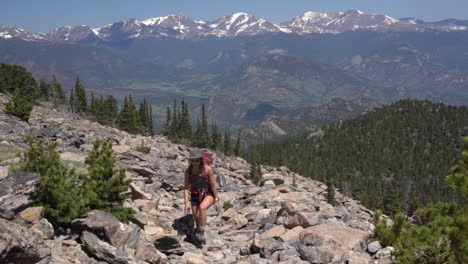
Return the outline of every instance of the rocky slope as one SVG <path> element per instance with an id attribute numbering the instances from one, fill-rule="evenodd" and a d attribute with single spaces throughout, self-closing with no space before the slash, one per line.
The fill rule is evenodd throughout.
<path id="1" fill-rule="evenodd" d="M 201 247 L 188 238 L 193 229 L 192 216 L 183 214 L 182 174 L 187 165 L 188 147 L 172 143 L 162 136 L 147 137 L 131 135 L 69 114 L 39 106 L 35 106 L 29 124 L 8 116 L 2 111 L 7 98 L 0 94 L 0 233 L 0 263 L 217 263 L 392 263 L 391 256 L 392 248 L 381 249 L 377 243 L 369 241 L 374 227 L 372 223 L 373 212 L 365 208 L 355 201 L 337 193 L 338 205 L 334 207 L 326 202 L 326 186 L 322 183 L 305 178 L 290 171 L 285 167 L 263 167 L 263 178 L 258 186 L 245 179 L 251 166 L 244 160 L 214 152 L 214 166 L 218 174 L 223 174 L 227 181 L 221 190 L 221 204 L 230 201 L 234 207 L 218 213 L 211 207 L 208 213 L 207 244 Z M 98 138 L 112 141 L 119 165 L 127 169 L 127 174 L 133 181 L 129 189 L 133 197 L 125 203 L 138 212 L 134 222 L 122 223 L 109 214 L 95 210 L 82 218 L 74 221 L 68 230 L 55 229 L 43 216 L 43 209 L 32 205 L 31 198 L 38 175 L 25 173 L 9 174 L 8 165 L 15 160 L 14 153 L 26 149 L 24 134 L 38 134 L 47 141 L 58 141 L 62 159 L 68 165 L 84 170 L 84 158 L 92 146 L 91 142 Z M 135 148 L 142 144 L 152 147 L 149 155 L 137 152 Z"/>

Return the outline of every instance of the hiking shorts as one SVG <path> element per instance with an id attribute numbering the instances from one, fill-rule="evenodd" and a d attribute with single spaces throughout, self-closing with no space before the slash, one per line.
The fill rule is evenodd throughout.
<path id="1" fill-rule="evenodd" d="M 195 206 L 199 206 L 200 205 L 199 200 L 199 194 L 191 193 L 191 200 L 190 198 L 191 205 Z M 206 195 L 209 195 L 214 197 L 215 196 L 211 193 L 206 193 Z"/>

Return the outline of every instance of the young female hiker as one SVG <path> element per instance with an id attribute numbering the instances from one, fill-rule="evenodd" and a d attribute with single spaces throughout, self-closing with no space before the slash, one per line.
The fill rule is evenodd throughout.
<path id="1" fill-rule="evenodd" d="M 218 211 L 220 210 L 220 206 L 218 192 L 216 184 L 216 180 L 210 165 L 204 163 L 203 154 L 200 150 L 195 150 L 190 152 L 189 157 L 189 166 L 185 172 L 185 187 L 184 191 L 185 205 L 185 213 L 188 214 L 191 209 L 195 220 L 196 227 L 195 234 L 195 238 L 201 243 L 205 243 L 204 232 L 204 227 L 206 224 L 208 208 L 214 203 Z"/>

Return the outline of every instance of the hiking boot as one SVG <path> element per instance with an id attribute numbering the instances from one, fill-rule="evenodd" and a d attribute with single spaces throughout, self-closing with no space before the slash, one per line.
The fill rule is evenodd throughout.
<path id="1" fill-rule="evenodd" d="M 199 229 L 195 231 L 195 236 L 196 240 L 198 240 L 201 244 L 205 244 L 206 242 L 204 235 L 204 229 L 202 228 Z"/>

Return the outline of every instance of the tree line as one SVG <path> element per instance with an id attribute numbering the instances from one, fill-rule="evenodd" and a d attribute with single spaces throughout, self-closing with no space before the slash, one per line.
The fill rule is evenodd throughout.
<path id="1" fill-rule="evenodd" d="M 241 150 L 241 131 L 238 129 L 237 137 L 233 138 L 229 129 L 224 129 L 224 134 L 214 121 L 209 125 L 207 112 L 204 104 L 201 105 L 200 115 L 197 118 L 195 126 L 192 125 L 188 103 L 185 99 L 181 99 L 180 106 L 176 99 L 173 102 L 172 107 L 167 105 L 166 112 L 166 120 L 162 132 L 162 134 L 166 136 L 174 142 L 185 144 L 200 148 L 207 148 L 222 152 L 227 155 L 233 155 L 240 156 Z"/>
<path id="2" fill-rule="evenodd" d="M 1 63 L 0 66 L 0 92 L 13 94 L 12 100 L 6 104 L 6 112 L 27 121 L 28 120 L 34 104 L 41 102 L 50 102 L 55 107 L 62 107 L 74 113 L 82 115 L 101 124 L 112 126 L 124 131 L 135 134 L 150 135 L 154 135 L 154 122 L 152 116 L 152 106 L 145 98 L 140 102 L 139 107 L 136 106 L 131 95 L 125 97 L 122 105 L 119 110 L 117 99 L 110 95 L 105 98 L 101 95 L 97 98 L 92 91 L 89 98 L 87 92 L 80 79 L 76 77 L 75 85 L 68 97 L 62 86 L 57 80 L 55 76 L 52 76 L 52 80 L 49 82 L 42 78 L 38 84 L 31 74 L 23 67 L 16 65 L 10 65 Z"/>
<path id="3" fill-rule="evenodd" d="M 54 75 L 50 83 L 42 78 L 38 83 L 25 68 L 17 65 L 0 64 L 0 92 L 13 93 L 13 98 L 6 106 L 6 112 L 27 121 L 34 105 L 40 102 L 49 102 L 55 107 L 59 107 L 83 116 L 104 125 L 112 126 L 124 131 L 134 134 L 155 135 L 155 123 L 153 119 L 153 112 L 151 104 L 144 97 L 137 107 L 131 95 L 125 96 L 120 108 L 116 98 L 111 95 L 105 97 L 96 95 L 92 92 L 88 94 L 79 77 L 76 77 L 75 85 L 68 95 Z M 205 105 L 201 105 L 201 112 L 197 119 L 196 124 L 192 124 L 188 102 L 182 98 L 180 104 L 174 99 L 172 107 L 168 106 L 166 120 L 161 132 L 175 142 L 182 143 L 201 148 L 209 148 L 230 155 L 240 156 L 241 150 L 241 131 L 239 130 L 236 137 L 232 136 L 230 129 L 221 130 L 214 121 L 209 126 Z"/>
<path id="4" fill-rule="evenodd" d="M 425 207 L 416 210 L 410 222 L 403 213 L 396 213 L 393 218 L 393 225 L 389 225 L 385 219 L 381 218 L 381 211 L 377 211 L 375 217 L 375 238 L 379 240 L 384 246 L 393 246 L 396 250 L 395 254 L 397 263 L 406 263 L 410 264 L 429 263 L 460 264 L 468 263 L 468 145 L 468 137 L 464 137 L 464 149 L 461 160 L 456 165 L 451 168 L 449 175 L 445 177 L 445 183 L 456 193 L 459 203 L 453 202 L 446 202 L 430 203 Z"/>
<path id="5" fill-rule="evenodd" d="M 243 156 L 252 163 L 258 162 L 275 166 L 285 165 L 301 174 L 323 182 L 329 182 L 345 195 L 361 201 L 367 208 L 383 210 L 387 215 L 393 215 L 401 210 L 410 215 L 418 208 L 430 202 L 455 200 L 455 193 L 444 182 L 443 177 L 457 158 L 463 147 L 462 137 L 467 134 L 468 107 L 464 106 L 457 107 L 417 100 L 402 100 L 393 104 L 376 109 L 357 118 L 336 123 L 322 128 L 323 135 L 311 136 L 307 134 L 297 137 L 273 141 L 264 140 L 259 144 L 250 146 Z"/>

